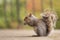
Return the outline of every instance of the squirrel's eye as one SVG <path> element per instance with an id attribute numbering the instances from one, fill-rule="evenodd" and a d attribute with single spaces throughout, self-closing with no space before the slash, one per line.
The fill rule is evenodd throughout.
<path id="1" fill-rule="evenodd" d="M 26 20 L 28 17 L 25 17 Z"/>
<path id="2" fill-rule="evenodd" d="M 29 17 L 25 17 L 24 22 L 27 18 Z"/>

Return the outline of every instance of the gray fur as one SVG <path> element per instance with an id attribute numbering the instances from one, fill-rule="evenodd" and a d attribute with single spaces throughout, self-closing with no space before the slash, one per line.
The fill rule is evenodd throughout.
<path id="1" fill-rule="evenodd" d="M 27 23 L 28 25 L 33 27 L 35 31 L 38 36 L 46 36 L 47 34 L 47 27 L 45 22 L 41 19 L 35 18 L 35 17 L 31 15 L 30 17 L 28 14 L 27 18 L 24 19 L 26 25 Z M 28 23 L 28 18 L 30 21 Z M 26 19 L 27 19 L 27 20 L 26 21 Z"/>

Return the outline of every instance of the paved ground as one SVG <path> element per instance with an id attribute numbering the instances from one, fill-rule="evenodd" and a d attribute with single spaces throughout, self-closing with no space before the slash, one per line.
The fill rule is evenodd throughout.
<path id="1" fill-rule="evenodd" d="M 55 30 L 53 34 L 51 36 L 47 37 L 32 37 L 32 35 L 36 35 L 33 30 L 0 30 L 0 40 L 60 40 L 60 30 Z"/>

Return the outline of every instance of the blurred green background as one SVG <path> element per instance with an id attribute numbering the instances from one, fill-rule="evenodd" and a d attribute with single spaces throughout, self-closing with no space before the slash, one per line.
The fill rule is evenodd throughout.
<path id="1" fill-rule="evenodd" d="M 40 0 L 35 0 L 35 3 L 34 4 L 32 3 L 32 0 L 0 0 L 0 29 L 17 29 L 18 27 L 19 29 L 30 29 L 30 27 L 29 27 L 27 25 L 26 26 L 23 24 L 24 22 L 23 20 L 25 16 L 27 15 L 27 13 L 34 12 L 34 15 L 39 18 L 40 17 L 40 13 L 41 13 L 41 1 Z M 57 27 L 56 28 L 60 29 L 60 0 L 52 0 L 53 5 L 52 5 L 54 9 L 57 12 L 59 18 L 57 22 Z M 43 0 L 43 9 L 50 8 L 50 0 Z M 31 6 L 32 6 L 31 8 L 29 5 L 32 4 Z M 32 6 L 32 5 L 35 5 L 35 6 Z M 34 2 L 34 1 L 33 1 Z M 35 8 L 34 8 L 35 7 Z M 33 8 L 34 8 L 34 9 Z M 34 11 L 33 11 L 34 10 Z"/>

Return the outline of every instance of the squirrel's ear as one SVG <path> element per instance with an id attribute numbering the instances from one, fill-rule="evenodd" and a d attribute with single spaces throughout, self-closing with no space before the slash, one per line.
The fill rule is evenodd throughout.
<path id="1" fill-rule="evenodd" d="M 32 15 L 32 13 L 30 13 L 29 16 L 30 18 Z"/>

